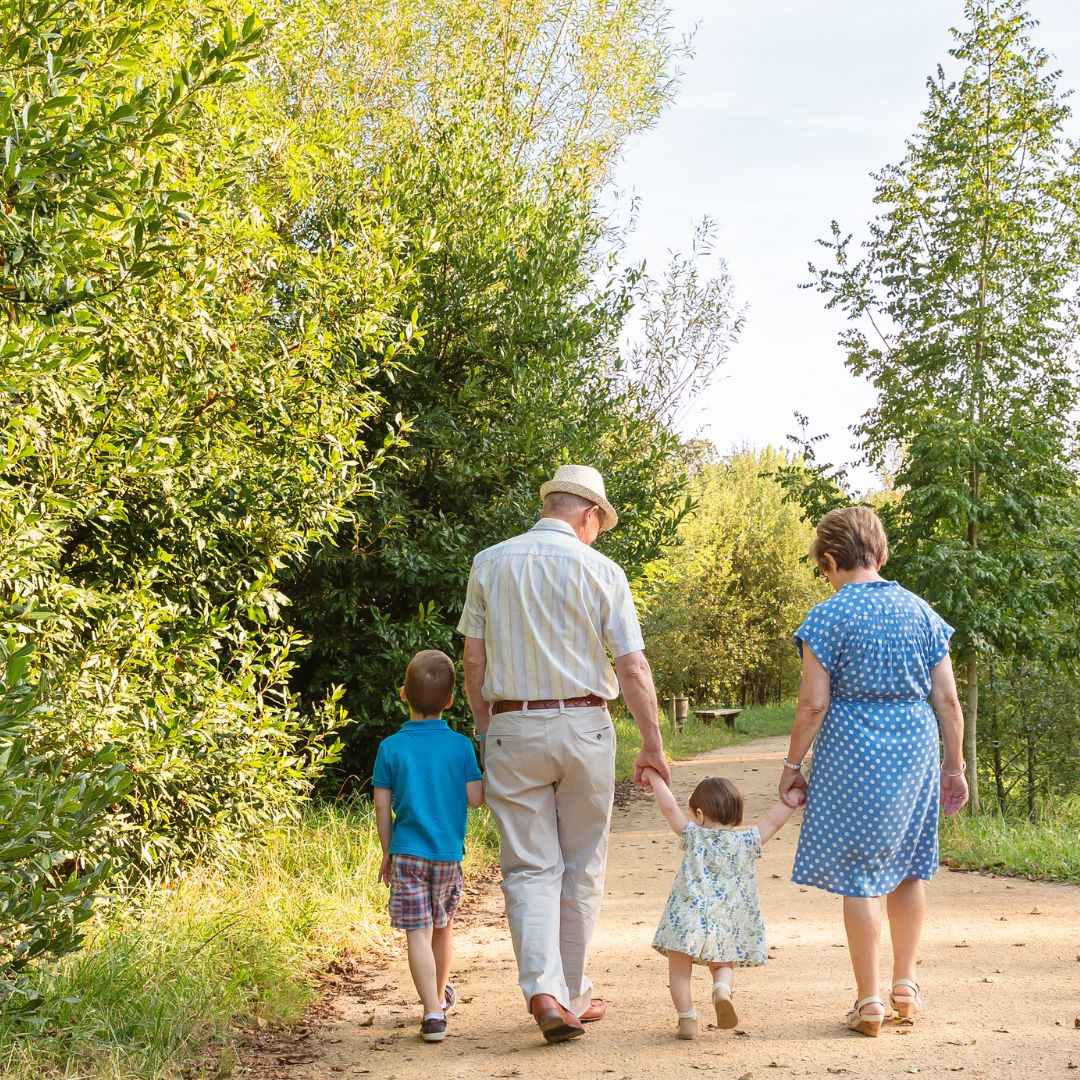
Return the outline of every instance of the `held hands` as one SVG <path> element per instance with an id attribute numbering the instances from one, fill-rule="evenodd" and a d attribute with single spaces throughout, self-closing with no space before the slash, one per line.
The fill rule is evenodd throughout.
<path id="1" fill-rule="evenodd" d="M 969 791 L 966 777 L 963 772 L 951 775 L 943 770 L 941 774 L 940 789 L 942 809 L 946 816 L 952 816 L 959 812 L 968 801 Z"/>
<path id="2" fill-rule="evenodd" d="M 635 785 L 649 790 L 651 786 L 645 770 L 654 770 L 669 786 L 671 781 L 670 768 L 662 750 L 656 751 L 648 751 L 643 749 L 637 756 L 635 760 L 633 781 Z"/>
<path id="3" fill-rule="evenodd" d="M 390 877 L 391 865 L 390 854 L 383 854 L 378 876 L 379 882 L 389 887 L 391 883 Z"/>
<path id="4" fill-rule="evenodd" d="M 782 774 L 778 790 L 780 800 L 788 807 L 795 809 L 802 805 L 805 801 L 807 789 L 807 781 L 801 772 L 785 768 Z"/>

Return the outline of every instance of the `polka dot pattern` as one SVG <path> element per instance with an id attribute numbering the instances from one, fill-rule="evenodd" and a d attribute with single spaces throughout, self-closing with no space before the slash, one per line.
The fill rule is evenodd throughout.
<path id="1" fill-rule="evenodd" d="M 794 637 L 798 649 L 810 648 L 830 677 L 831 703 L 815 744 L 804 818 L 791 880 L 850 896 L 880 896 L 892 891 L 906 877 L 930 879 L 938 868 L 939 753 L 937 720 L 928 702 L 931 669 L 947 655 L 952 629 L 927 603 L 894 582 L 878 581 L 845 584 L 834 596 L 813 608 Z"/>

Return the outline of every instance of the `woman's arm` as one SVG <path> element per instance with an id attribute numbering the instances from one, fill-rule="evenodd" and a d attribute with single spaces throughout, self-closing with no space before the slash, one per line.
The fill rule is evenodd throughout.
<path id="1" fill-rule="evenodd" d="M 967 803 L 969 794 L 963 758 L 963 740 L 964 720 L 956 687 L 950 656 L 946 654 L 944 658 L 930 670 L 931 686 L 930 701 L 937 716 L 943 744 L 943 756 L 941 778 L 941 800 L 944 811 L 947 815 L 955 814 Z"/>
<path id="2" fill-rule="evenodd" d="M 643 778 L 652 789 L 658 808 L 676 835 L 681 835 L 689 820 L 679 805 L 663 777 L 655 770 L 650 767 L 645 767 L 643 771 Z"/>
<path id="3" fill-rule="evenodd" d="M 809 646 L 804 643 L 802 648 L 803 664 L 801 685 L 786 759 L 795 764 L 801 764 L 817 736 L 829 707 L 831 692 L 829 675 Z M 779 794 L 782 801 L 793 809 L 799 805 L 789 793 L 798 789 L 805 791 L 808 782 L 799 770 L 784 767 L 779 787 Z"/>

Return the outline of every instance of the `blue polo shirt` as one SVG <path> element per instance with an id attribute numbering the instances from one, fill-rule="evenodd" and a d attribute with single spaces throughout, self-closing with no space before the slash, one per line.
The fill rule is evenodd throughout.
<path id="1" fill-rule="evenodd" d="M 394 821 L 390 854 L 410 855 L 436 861 L 457 862 L 463 858 L 468 806 L 466 784 L 482 778 L 472 744 L 468 737 L 452 731 L 442 718 L 407 721 L 398 732 L 383 740 L 378 749 L 372 780 L 374 787 L 391 789 Z"/>

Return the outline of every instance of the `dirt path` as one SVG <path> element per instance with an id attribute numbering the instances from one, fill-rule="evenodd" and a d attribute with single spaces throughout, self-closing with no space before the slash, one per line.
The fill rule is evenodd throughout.
<path id="1" fill-rule="evenodd" d="M 943 871 L 932 882 L 922 965 L 926 1012 L 912 1028 L 889 1023 L 876 1041 L 846 1032 L 838 1022 L 856 996 L 843 940 L 840 899 L 793 885 L 789 878 L 800 814 L 767 847 L 758 869 L 771 960 L 767 966 L 737 973 L 736 998 L 741 1024 L 734 1033 L 704 1027 L 711 1014 L 707 972 L 696 978 L 695 995 L 703 1031 L 697 1042 L 677 1042 L 666 984 L 666 962 L 648 946 L 679 859 L 677 842 L 646 796 L 615 810 L 605 905 L 593 945 L 591 974 L 610 1011 L 579 1040 L 553 1047 L 543 1044 L 521 1001 L 499 890 L 492 886 L 459 933 L 454 980 L 462 999 L 444 1043 L 426 1045 L 417 1039 L 418 1014 L 403 952 L 353 996 L 338 996 L 335 1018 L 315 1048 L 317 1060 L 288 1069 L 289 1080 L 362 1076 L 375 1078 L 512 1077 L 546 1079 L 692 1077 L 703 1071 L 734 1080 L 792 1075 L 888 1078 L 918 1073 L 928 1077 L 1080 1077 L 1080 888 Z M 786 740 L 768 738 L 674 765 L 672 786 L 681 799 L 703 775 L 730 776 L 746 795 L 747 821 L 757 820 L 771 802 Z"/>

